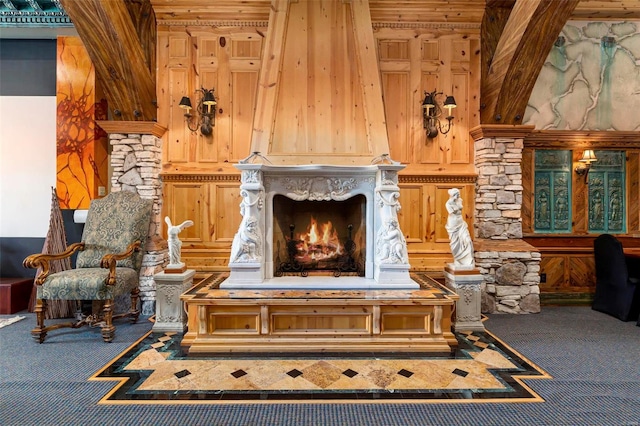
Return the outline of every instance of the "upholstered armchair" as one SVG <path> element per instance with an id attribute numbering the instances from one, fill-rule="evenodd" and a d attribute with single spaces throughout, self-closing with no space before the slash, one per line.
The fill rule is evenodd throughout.
<path id="1" fill-rule="evenodd" d="M 592 306 L 593 309 L 613 316 L 623 321 L 638 320 L 640 323 L 640 278 L 637 269 L 627 263 L 621 242 L 611 234 L 603 234 L 594 239 L 594 251 L 596 271 L 596 289 Z"/>
<path id="2" fill-rule="evenodd" d="M 138 306 L 139 282 L 139 275 L 151 217 L 152 201 L 140 198 L 137 194 L 128 191 L 112 192 L 103 199 L 98 199 L 91 202 L 82 236 L 82 242 L 72 244 L 61 254 L 35 254 L 27 257 L 24 261 L 25 267 L 42 269 L 35 279 L 37 290 L 35 311 L 38 325 L 30 333 L 41 344 L 49 331 L 65 327 L 77 328 L 85 325 L 100 326 L 104 341 L 109 342 L 113 340 L 115 331 L 113 319 L 128 316 L 135 322 L 140 314 Z M 44 322 L 47 300 L 83 300 L 102 301 L 101 312 L 92 312 L 89 316 L 80 315 L 76 321 L 45 326 Z M 76 268 L 55 273 L 50 273 L 49 262 L 71 256 L 77 252 Z M 131 306 L 128 312 L 116 315 L 113 312 L 115 296 L 130 292 Z"/>

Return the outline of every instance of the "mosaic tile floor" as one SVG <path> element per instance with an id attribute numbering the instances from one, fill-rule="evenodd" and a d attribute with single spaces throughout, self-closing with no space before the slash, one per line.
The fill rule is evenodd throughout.
<path id="1" fill-rule="evenodd" d="M 550 378 L 550 376 L 488 332 L 456 333 L 459 347 L 450 353 L 427 354 L 423 353 L 363 354 L 235 354 L 208 356 L 185 355 L 180 346 L 181 335 L 150 333 L 93 376 L 91 380 L 116 380 L 121 382 L 99 402 L 108 404 L 139 403 L 181 403 L 298 402 L 302 403 L 335 401 L 344 402 L 541 402 L 542 400 L 522 379 Z"/>

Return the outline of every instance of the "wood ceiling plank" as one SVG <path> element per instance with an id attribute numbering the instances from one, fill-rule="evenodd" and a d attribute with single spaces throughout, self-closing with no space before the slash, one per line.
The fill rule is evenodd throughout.
<path id="1" fill-rule="evenodd" d="M 636 0 L 581 0 L 575 9 L 572 15 L 572 19 L 581 20 L 617 20 L 640 19 L 640 1 Z"/>
<path id="2" fill-rule="evenodd" d="M 481 23 L 485 8 L 501 7 L 512 7 L 515 0 L 445 0 L 370 0 L 371 19 L 373 24 L 388 23 L 413 23 L 417 24 L 434 23 Z M 151 0 L 158 21 L 235 21 L 239 22 L 250 21 L 268 21 L 271 0 Z M 640 0 L 581 0 L 569 19 L 578 20 L 617 20 L 640 19 Z M 564 0 L 554 0 L 560 3 Z"/>
<path id="3" fill-rule="evenodd" d="M 155 74 L 151 70 L 156 68 L 156 63 L 146 63 L 151 60 L 155 61 L 155 53 L 151 53 L 148 49 L 155 49 L 155 29 L 138 29 L 132 19 L 126 2 L 106 0 L 86 0 L 81 2 L 74 0 L 61 0 L 62 5 L 74 24 L 96 69 L 96 73 L 104 84 L 104 91 L 114 119 L 132 121 L 155 121 L 157 116 Z M 154 17 L 148 17 L 137 22 L 148 26 L 155 25 Z M 145 40 L 139 39 L 143 33 Z M 151 33 L 153 40 L 149 39 Z"/>

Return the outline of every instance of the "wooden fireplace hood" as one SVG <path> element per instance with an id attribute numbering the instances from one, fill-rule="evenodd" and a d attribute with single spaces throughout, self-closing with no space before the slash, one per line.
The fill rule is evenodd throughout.
<path id="1" fill-rule="evenodd" d="M 312 164 L 369 165 L 373 158 L 389 152 L 389 146 L 375 44 L 368 1 L 297 1 L 281 0 L 272 2 L 269 19 L 269 28 L 264 47 L 253 126 L 251 150 L 266 156 L 274 164 Z"/>

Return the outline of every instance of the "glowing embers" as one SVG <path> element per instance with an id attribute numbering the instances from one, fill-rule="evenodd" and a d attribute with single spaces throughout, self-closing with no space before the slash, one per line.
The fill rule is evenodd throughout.
<path id="1" fill-rule="evenodd" d="M 340 241 L 337 230 L 333 228 L 333 225 L 331 221 L 326 222 L 319 225 L 315 218 L 311 217 L 307 232 L 303 233 L 298 233 L 295 238 L 291 239 L 295 244 L 296 250 L 294 257 L 296 261 L 304 263 L 335 260 L 345 251 Z M 352 228 L 354 226 L 348 225 Z"/>
<path id="2" fill-rule="evenodd" d="M 346 273 L 353 275 L 364 276 L 365 231 L 364 220 L 364 196 L 356 196 L 344 201 L 296 201 L 277 195 L 274 200 L 274 275 L 279 276 L 292 274 L 306 276 L 311 272 L 320 273 L 330 272 L 336 277 Z"/>

